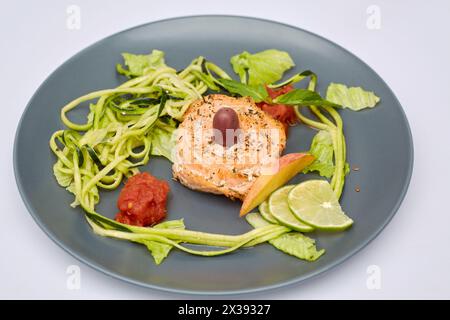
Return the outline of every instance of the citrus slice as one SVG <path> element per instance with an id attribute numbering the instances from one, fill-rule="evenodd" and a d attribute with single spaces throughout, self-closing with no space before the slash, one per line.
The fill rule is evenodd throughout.
<path id="1" fill-rule="evenodd" d="M 288 203 L 290 208 L 296 217 L 305 223 L 321 230 L 344 230 L 353 224 L 353 220 L 346 215 L 342 210 L 338 200 L 331 186 L 327 181 L 321 180 L 310 180 L 299 184 L 290 190 L 288 197 Z"/>
<path id="2" fill-rule="evenodd" d="M 269 211 L 268 204 L 267 200 L 266 200 L 259 205 L 259 211 L 262 217 L 269 222 L 273 224 L 278 224 L 278 222 Z"/>
<path id="3" fill-rule="evenodd" d="M 288 193 L 296 186 L 294 185 L 289 185 L 281 188 L 273 192 L 269 198 L 268 203 L 269 210 L 273 217 L 280 223 L 294 230 L 304 232 L 308 232 L 313 231 L 313 228 L 296 218 L 289 207 L 287 200 Z"/>

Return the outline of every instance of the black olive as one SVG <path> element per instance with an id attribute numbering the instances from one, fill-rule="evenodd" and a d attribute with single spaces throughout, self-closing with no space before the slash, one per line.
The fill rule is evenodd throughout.
<path id="1" fill-rule="evenodd" d="M 227 107 L 223 107 L 218 110 L 215 114 L 213 119 L 214 139 L 215 142 L 222 145 L 222 146 L 229 147 L 236 143 L 238 139 L 237 133 L 239 132 L 235 131 L 239 129 L 239 119 L 237 114 L 234 109 Z"/>

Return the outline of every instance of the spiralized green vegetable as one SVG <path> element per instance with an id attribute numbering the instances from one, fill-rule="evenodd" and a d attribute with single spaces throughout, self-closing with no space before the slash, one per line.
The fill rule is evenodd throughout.
<path id="1" fill-rule="evenodd" d="M 139 172 L 137 167 L 148 162 L 151 154 L 152 138 L 152 130 L 156 127 L 163 126 L 163 117 L 168 116 L 179 121 L 191 102 L 202 97 L 208 88 L 202 70 L 203 57 L 197 57 L 187 68 L 177 74 L 176 70 L 164 65 L 141 76 L 132 79 L 113 89 L 96 91 L 77 98 L 61 109 L 61 120 L 68 129 L 55 132 L 50 139 L 50 147 L 58 159 L 54 166 L 54 172 L 60 184 L 75 195 L 73 206 L 80 205 L 86 209 L 93 210 L 99 201 L 98 188 L 110 190 L 117 188 L 124 177 L 129 177 Z M 89 105 L 90 111 L 84 124 L 75 123 L 69 119 L 68 114 L 71 110 L 81 107 L 88 102 L 93 102 Z"/>
<path id="2" fill-rule="evenodd" d="M 99 189 L 113 190 L 117 188 L 125 177 L 133 176 L 139 172 L 138 167 L 147 164 L 151 155 L 162 155 L 170 159 L 168 147 L 160 141 L 168 141 L 167 136 L 175 132 L 176 120 L 180 121 L 190 104 L 201 97 L 209 89 L 215 91 L 227 88 L 223 81 L 233 81 L 223 69 L 201 57 L 196 58 L 184 69 L 178 72 L 164 63 L 162 51 L 154 50 L 151 56 L 126 54 L 126 57 L 136 59 L 128 64 L 129 70 L 117 65 L 118 72 L 132 78 L 116 88 L 101 90 L 89 93 L 70 102 L 61 109 L 61 120 L 68 129 L 55 131 L 49 142 L 51 149 L 57 158 L 53 168 L 57 182 L 75 196 L 72 206 L 80 206 L 84 209 L 87 221 L 95 233 L 99 235 L 136 242 L 150 247 L 156 263 L 160 263 L 172 247 L 194 255 L 213 256 L 229 253 L 242 247 L 252 246 L 275 239 L 292 230 L 284 226 L 270 224 L 239 235 L 212 234 L 178 228 L 141 227 L 126 225 L 105 217 L 94 210 L 100 198 Z M 297 116 L 306 124 L 318 129 L 326 130 L 332 135 L 335 159 L 335 170 L 331 183 L 339 198 L 342 191 L 345 177 L 345 142 L 342 121 L 338 113 L 331 107 L 308 106 L 319 121 L 313 120 L 300 113 L 299 106 L 294 106 Z M 314 91 L 317 80 L 316 75 L 310 71 L 305 71 L 281 83 L 268 85 L 274 89 L 310 77 L 309 90 Z M 77 108 L 89 106 L 86 123 L 75 123 L 69 119 L 69 112 Z M 218 250 L 194 250 L 179 243 L 203 245 L 225 248 Z M 153 252 L 158 245 L 165 246 L 162 254 L 156 256 Z M 136 61 L 143 61 L 145 66 L 136 65 Z M 326 117 L 322 111 L 328 112 Z"/>
<path id="3" fill-rule="evenodd" d="M 345 137 L 343 133 L 343 122 L 338 112 L 331 106 L 317 106 L 311 105 L 306 107 L 317 117 L 320 122 L 309 118 L 300 112 L 301 106 L 297 105 L 293 107 L 298 118 L 304 123 L 316 129 L 328 131 L 332 137 L 334 153 L 335 169 L 331 181 L 331 185 L 337 197 L 340 198 L 342 193 L 345 181 L 346 151 L 346 146 Z M 282 83 L 269 85 L 272 88 L 278 88 L 282 86 L 299 82 L 308 77 L 310 78 L 308 86 L 308 90 L 314 91 L 317 83 L 317 78 L 316 74 L 308 70 L 295 75 Z"/>
<path id="4" fill-rule="evenodd" d="M 74 194 L 75 199 L 71 206 L 81 206 L 85 211 L 87 220 L 96 234 L 137 242 L 145 245 L 150 241 L 172 246 L 191 254 L 206 256 L 213 256 L 229 253 L 243 246 L 253 246 L 277 237 L 291 230 L 286 227 L 275 225 L 250 231 L 244 234 L 234 236 L 199 232 L 181 229 L 151 228 L 126 225 L 104 217 L 95 211 L 95 206 L 99 201 L 99 189 L 113 190 L 119 186 L 124 177 L 129 177 L 139 172 L 138 166 L 147 164 L 152 153 L 152 141 L 153 133 L 157 128 L 165 130 L 167 125 L 166 117 L 180 120 L 192 101 L 202 97 L 208 88 L 218 90 L 217 80 L 212 73 L 223 79 L 231 79 L 222 69 L 199 56 L 187 67 L 178 74 L 175 69 L 165 66 L 149 70 L 146 74 L 132 79 L 113 89 L 101 90 L 87 94 L 76 99 L 64 106 L 61 111 L 61 120 L 68 129 L 55 131 L 50 140 L 50 147 L 57 158 L 53 168 L 58 183 Z M 95 99 L 89 106 L 90 111 L 84 124 L 73 123 L 68 116 L 68 112 Z M 182 246 L 179 242 L 226 248 L 222 250 L 195 250 Z M 123 68 L 121 72 L 128 73 Z"/>

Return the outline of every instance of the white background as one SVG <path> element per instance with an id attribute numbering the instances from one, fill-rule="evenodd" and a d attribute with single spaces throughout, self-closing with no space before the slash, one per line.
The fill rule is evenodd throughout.
<path id="1" fill-rule="evenodd" d="M 450 298 L 450 212 L 449 208 L 450 148 L 450 1 L 384 1 L 380 0 L 360 1 L 233 1 L 149 1 L 98 1 L 66 0 L 61 1 L 3 1 L 0 13 L 1 69 L 0 84 L 2 117 L 0 128 L 1 157 L 0 164 L 1 229 L 0 234 L 0 298 L 53 298 L 74 299 L 85 298 L 146 299 L 169 298 L 184 299 L 188 297 L 141 288 L 112 278 L 79 263 L 51 241 L 34 222 L 21 201 L 13 176 L 12 153 L 14 136 L 18 121 L 28 101 L 37 88 L 53 70 L 74 54 L 92 43 L 116 32 L 143 23 L 176 16 L 200 14 L 231 14 L 252 16 L 276 20 L 303 28 L 328 38 L 355 53 L 380 74 L 396 94 L 405 110 L 413 132 L 415 149 L 415 168 L 409 191 L 403 204 L 395 217 L 379 237 L 360 253 L 328 273 L 299 285 L 258 294 L 239 296 L 233 298 L 294 299 L 367 298 L 371 299 L 392 298 Z M 70 30 L 66 27 L 67 7 L 73 3 L 81 8 L 81 30 Z M 81 289 L 68 291 L 66 269 L 73 264 L 81 265 Z M 375 264 L 381 269 L 381 288 L 373 291 L 367 288 L 367 267 Z M 365 12 L 370 5 L 378 5 L 381 11 L 381 30 L 370 30 L 366 24 L 369 15 Z"/>

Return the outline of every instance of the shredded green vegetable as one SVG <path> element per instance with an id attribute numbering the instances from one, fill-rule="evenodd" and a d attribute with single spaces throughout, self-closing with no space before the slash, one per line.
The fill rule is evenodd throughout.
<path id="1" fill-rule="evenodd" d="M 176 123 L 169 124 L 164 118 L 180 119 L 192 101 L 202 97 L 208 87 L 196 73 L 202 70 L 203 57 L 199 57 L 181 72 L 177 74 L 176 70 L 165 65 L 163 61 L 155 68 L 146 68 L 147 72 L 140 76 L 133 78 L 116 88 L 96 91 L 75 99 L 62 108 L 61 113 L 62 122 L 68 129 L 55 132 L 50 139 L 50 147 L 58 159 L 54 166 L 54 172 L 58 182 L 75 196 L 74 206 L 81 204 L 83 208 L 93 210 L 99 200 L 98 189 L 116 189 L 124 177 L 129 177 L 139 172 L 137 167 L 147 163 L 152 153 L 152 144 L 155 144 L 155 153 L 168 156 L 161 147 L 161 134 L 174 131 L 168 127 L 175 128 Z M 84 124 L 75 123 L 68 118 L 68 112 L 90 102 L 90 111 Z M 140 70 L 134 62 L 134 70 Z M 140 57 L 139 61 L 148 62 Z"/>
<path id="2" fill-rule="evenodd" d="M 315 251 L 314 241 L 301 235 L 292 236 L 289 228 L 275 224 L 264 225 L 241 235 L 227 235 L 206 233 L 185 229 L 183 220 L 168 221 L 153 227 L 140 227 L 123 224 L 103 216 L 95 211 L 100 189 L 111 190 L 116 189 L 124 179 L 139 173 L 138 167 L 147 164 L 152 155 L 165 157 L 172 161 L 171 153 L 174 143 L 172 137 L 180 120 L 192 102 L 201 98 L 208 89 L 214 91 L 226 90 L 229 94 L 251 96 L 257 101 L 272 102 L 263 84 L 271 88 L 277 88 L 309 78 L 308 90 L 301 89 L 276 98 L 286 104 L 292 105 L 298 118 L 304 123 L 316 129 L 326 131 L 331 139 L 335 164 L 327 157 L 332 186 L 339 199 L 342 192 L 347 171 L 346 160 L 346 147 L 342 120 L 338 112 L 333 108 L 336 104 L 321 98 L 316 92 L 317 75 L 307 70 L 277 84 L 264 82 L 268 79 L 278 81 L 286 70 L 294 65 L 288 53 L 275 50 L 269 50 L 253 55 L 247 53 L 234 56 L 231 63 L 243 82 L 234 81 L 222 68 L 200 56 L 179 72 L 165 64 L 163 51 L 154 50 L 149 55 L 123 54 L 125 67 L 119 64 L 115 67 L 119 73 L 130 79 L 116 88 L 91 92 L 72 101 L 61 109 L 61 119 L 67 129 L 54 132 L 48 144 L 58 159 L 52 169 L 58 183 L 74 195 L 73 207 L 80 206 L 84 209 L 87 221 L 96 234 L 139 243 L 146 246 L 158 265 L 173 248 L 195 255 L 214 256 L 229 253 L 239 248 L 253 246 L 263 242 L 269 242 L 283 251 L 306 260 L 316 260 L 324 251 Z M 69 119 L 69 112 L 77 108 L 89 108 L 85 123 L 75 123 Z M 211 246 L 217 248 L 210 250 L 196 250 L 185 246 L 180 243 Z M 267 55 L 272 58 L 282 56 L 284 62 L 271 69 Z M 300 112 L 301 108 L 308 108 L 317 119 L 311 119 Z M 246 79 L 247 72 L 251 77 L 248 85 Z"/>
<path id="3" fill-rule="evenodd" d="M 323 103 L 321 106 L 309 105 L 300 105 L 296 102 L 290 103 L 288 99 L 283 99 L 291 94 L 289 93 L 278 97 L 274 101 L 280 101 L 286 104 L 292 104 L 298 118 L 307 125 L 319 130 L 324 130 L 330 133 L 332 140 L 334 155 L 334 171 L 331 180 L 331 185 L 338 198 L 341 196 L 345 182 L 346 168 L 346 148 L 345 137 L 343 131 L 343 124 L 342 119 L 337 111 L 326 101 L 316 100 Z M 307 89 L 312 92 L 316 90 L 317 78 L 316 74 L 308 70 L 294 76 L 278 85 L 271 85 L 275 88 L 284 85 L 299 82 L 309 77 L 310 79 Z M 310 109 L 311 113 L 316 116 L 319 121 L 309 118 L 300 112 L 301 107 L 306 107 Z"/>
<path id="4" fill-rule="evenodd" d="M 180 120 L 191 102 L 202 97 L 208 88 L 217 89 L 218 82 L 213 73 L 223 79 L 230 78 L 222 69 L 199 56 L 190 65 L 180 72 L 165 65 L 164 61 L 158 60 L 158 66 L 148 64 L 150 60 L 141 55 L 134 59 L 128 54 L 129 66 L 133 66 L 133 71 L 128 71 L 122 67 L 118 68 L 122 74 L 133 76 L 143 71 L 143 74 L 129 80 L 116 88 L 97 91 L 87 94 L 72 101 L 62 108 L 61 115 L 62 123 L 69 129 L 56 131 L 50 139 L 50 147 L 57 158 L 53 168 L 58 183 L 74 194 L 75 199 L 71 206 L 80 206 L 85 210 L 87 219 L 96 234 L 133 241 L 146 245 L 153 253 L 159 251 L 154 257 L 159 264 L 173 246 L 192 255 L 213 256 L 229 253 L 243 246 L 252 246 L 291 231 L 285 227 L 276 225 L 235 236 L 212 234 L 182 229 L 137 227 L 122 224 L 98 214 L 95 210 L 95 206 L 99 201 L 99 189 L 113 190 L 119 186 L 124 177 L 129 177 L 139 172 L 138 167 L 148 163 L 151 154 L 167 156 L 170 160 L 170 152 L 167 141 L 177 125 L 175 120 Z M 73 123 L 68 117 L 68 112 L 90 102 L 86 124 Z M 221 250 L 195 250 L 182 246 L 179 242 L 226 248 Z M 140 61 L 145 64 L 145 68 L 136 65 Z M 166 247 L 157 246 L 158 242 Z"/>

